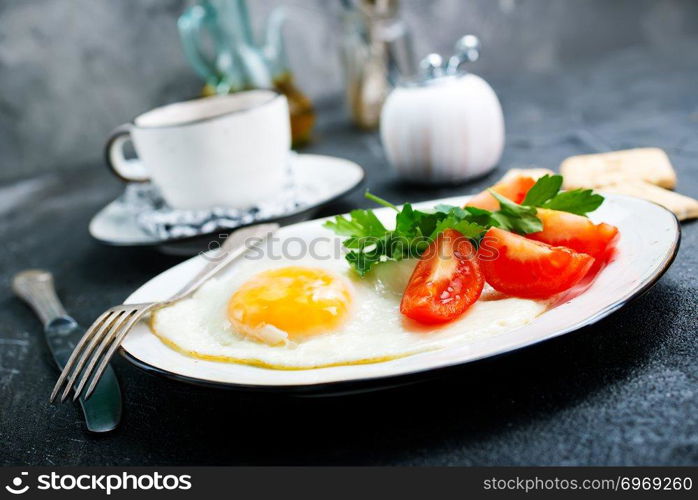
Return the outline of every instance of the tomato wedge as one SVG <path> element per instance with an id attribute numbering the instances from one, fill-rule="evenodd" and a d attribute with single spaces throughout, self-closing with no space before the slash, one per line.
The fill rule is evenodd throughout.
<path id="1" fill-rule="evenodd" d="M 431 324 L 448 322 L 463 314 L 481 295 L 484 285 L 484 280 L 477 258 L 477 253 L 470 241 L 459 232 L 452 229 L 447 229 L 441 233 L 422 255 L 413 272 L 403 295 L 400 307 L 401 314 L 421 323 Z"/>
<path id="2" fill-rule="evenodd" d="M 543 222 L 543 231 L 527 234 L 526 237 L 552 245 L 568 247 L 577 252 L 585 253 L 599 260 L 605 260 L 619 234 L 618 229 L 614 226 L 605 223 L 595 224 L 587 218 L 582 216 L 565 212 L 547 209 L 537 209 L 537 217 Z"/>
<path id="3" fill-rule="evenodd" d="M 525 238 L 516 234 L 493 227 L 488 230 L 481 243 L 479 251 L 480 266 L 486 280 L 493 288 L 503 293 L 517 297 L 538 299 L 547 298 L 568 289 L 580 281 L 587 273 L 594 262 L 594 258 L 586 254 L 576 252 L 566 247 L 554 246 Z"/>
<path id="4" fill-rule="evenodd" d="M 525 198 L 527 193 L 536 182 L 533 178 L 526 176 L 518 176 L 506 181 L 500 182 L 490 188 L 500 195 L 520 204 Z M 497 211 L 500 207 L 499 202 L 486 190 L 472 197 L 466 205 L 491 211 Z"/>

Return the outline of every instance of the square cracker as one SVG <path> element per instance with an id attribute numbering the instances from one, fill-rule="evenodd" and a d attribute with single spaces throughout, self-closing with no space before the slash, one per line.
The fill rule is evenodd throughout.
<path id="1" fill-rule="evenodd" d="M 598 187 L 600 191 L 605 192 L 623 194 L 640 198 L 656 203 L 663 206 L 673 212 L 679 220 L 689 219 L 698 217 L 698 200 L 668 190 L 643 181 L 626 181 L 622 183 Z"/>
<path id="2" fill-rule="evenodd" d="M 606 153 L 582 155 L 570 157 L 563 161 L 559 169 L 564 178 L 564 189 L 587 188 L 594 188 L 612 184 L 619 184 L 629 181 L 642 181 L 671 189 L 676 186 L 676 174 L 667 155 L 661 148 L 637 148 Z"/>

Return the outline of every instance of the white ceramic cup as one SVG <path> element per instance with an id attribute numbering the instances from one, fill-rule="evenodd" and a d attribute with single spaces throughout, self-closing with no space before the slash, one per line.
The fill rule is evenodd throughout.
<path id="1" fill-rule="evenodd" d="M 285 181 L 291 140 L 288 104 L 284 96 L 270 90 L 255 90 L 228 95 L 204 98 L 167 105 L 144 113 L 113 131 L 105 147 L 107 165 L 122 179 L 129 182 L 152 181 L 160 190 L 166 202 L 172 207 L 182 209 L 199 209 L 221 206 L 236 208 L 248 208 L 265 199 L 278 195 Z M 138 160 L 129 160 L 124 155 L 123 146 L 132 140 Z"/>

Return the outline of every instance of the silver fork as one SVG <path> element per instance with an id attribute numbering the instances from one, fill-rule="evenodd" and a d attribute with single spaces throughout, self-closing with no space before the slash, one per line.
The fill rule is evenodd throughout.
<path id="1" fill-rule="evenodd" d="M 275 223 L 252 226 L 237 230 L 228 237 L 206 265 L 181 290 L 165 301 L 148 303 L 118 305 L 107 310 L 91 325 L 74 349 L 50 396 L 50 402 L 54 402 L 62 388 L 61 402 L 65 400 L 72 389 L 74 389 L 73 401 L 78 399 L 87 384 L 84 399 L 88 399 L 91 395 L 114 353 L 130 330 L 148 313 L 157 308 L 165 306 L 190 296 L 207 281 L 229 264 L 241 256 L 253 246 L 276 231 L 280 226 Z"/>

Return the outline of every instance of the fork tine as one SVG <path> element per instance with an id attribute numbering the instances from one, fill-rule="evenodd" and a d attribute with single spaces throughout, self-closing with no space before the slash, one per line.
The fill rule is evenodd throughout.
<path id="1" fill-rule="evenodd" d="M 98 317 L 92 324 L 77 344 L 70 356 L 55 385 L 49 399 L 51 403 L 54 401 L 64 382 L 70 373 L 74 364 L 78 358 L 83 347 L 106 318 L 113 311 L 107 310 Z"/>
<path id="2" fill-rule="evenodd" d="M 95 388 L 114 353 L 125 337 L 137 322 L 147 313 L 153 308 L 154 304 L 134 313 L 132 317 L 127 325 L 120 330 L 105 355 L 103 357 L 101 362 L 97 368 L 85 393 L 84 398 L 87 399 L 91 396 Z M 76 391 L 79 395 L 80 391 Z"/>
<path id="3" fill-rule="evenodd" d="M 81 376 L 74 393 L 73 400 L 74 401 L 78 399 L 83 388 L 89 379 L 94 367 L 104 351 L 110 344 L 123 327 L 124 323 L 128 325 L 133 314 L 138 312 L 138 308 L 132 308 L 132 309 L 124 311 L 125 313 L 118 322 L 113 324 L 113 327 L 108 330 L 92 355 L 89 363 L 84 370 Z"/>
<path id="4" fill-rule="evenodd" d="M 114 324 L 121 321 L 120 318 L 122 315 L 123 311 L 113 311 L 105 320 L 92 338 L 87 346 L 83 351 L 79 360 L 71 374 L 70 378 L 64 388 L 60 401 L 63 402 L 68 396 L 76 380 L 82 371 L 83 367 L 91 355 L 95 348 L 102 340 L 107 333 L 112 329 Z"/>

